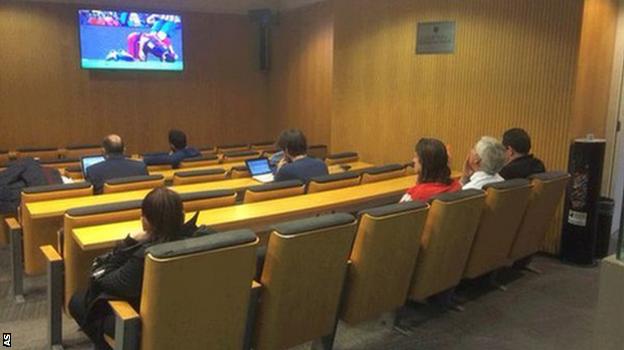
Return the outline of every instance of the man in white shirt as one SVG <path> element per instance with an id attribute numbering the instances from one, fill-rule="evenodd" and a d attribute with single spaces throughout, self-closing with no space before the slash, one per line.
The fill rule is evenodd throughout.
<path id="1" fill-rule="evenodd" d="M 469 154 L 464 166 L 464 175 L 461 180 L 463 186 L 462 189 L 481 189 L 486 185 L 492 183 L 501 182 L 505 180 L 498 173 L 504 167 L 506 160 L 505 147 L 494 137 L 484 136 L 476 144 Z"/>

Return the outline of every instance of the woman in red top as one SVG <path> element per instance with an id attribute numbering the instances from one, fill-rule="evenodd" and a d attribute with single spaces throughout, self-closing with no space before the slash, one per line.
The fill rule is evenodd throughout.
<path id="1" fill-rule="evenodd" d="M 431 138 L 421 138 L 415 147 L 414 166 L 415 172 L 417 175 L 417 181 L 416 185 L 408 189 L 407 193 L 402 197 L 401 202 L 412 201 L 426 201 L 437 194 L 451 192 L 455 192 L 461 190 L 461 184 L 450 177 L 451 173 L 448 163 L 448 154 L 445 146 L 440 140 Z"/>

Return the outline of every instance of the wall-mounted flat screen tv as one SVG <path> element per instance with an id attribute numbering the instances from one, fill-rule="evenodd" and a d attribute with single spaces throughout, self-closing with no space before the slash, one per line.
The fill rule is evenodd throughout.
<path id="1" fill-rule="evenodd" d="M 173 14 L 153 13 L 149 12 L 94 10 L 83 9 L 78 11 L 80 36 L 81 66 L 85 69 L 157 70 L 180 71 L 184 70 L 183 39 L 183 26 L 181 16 Z"/>

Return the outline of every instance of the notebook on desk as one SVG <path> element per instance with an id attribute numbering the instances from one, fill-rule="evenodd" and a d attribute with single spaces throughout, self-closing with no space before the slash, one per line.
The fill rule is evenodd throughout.
<path id="1" fill-rule="evenodd" d="M 245 161 L 247 167 L 253 179 L 263 183 L 266 183 L 274 181 L 274 176 L 271 169 L 268 158 L 261 158 L 251 159 Z"/>

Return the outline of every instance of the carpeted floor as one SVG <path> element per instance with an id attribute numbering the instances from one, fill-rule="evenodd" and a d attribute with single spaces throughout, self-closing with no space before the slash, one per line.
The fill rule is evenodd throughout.
<path id="1" fill-rule="evenodd" d="M 386 315 L 377 320 L 354 326 L 340 325 L 334 349 L 445 349 L 550 350 L 581 350 L 590 349 L 594 317 L 593 313 L 597 302 L 599 269 L 573 267 L 548 257 L 537 257 L 531 265 L 545 271 L 540 276 L 529 272 L 505 271 L 498 278 L 508 286 L 508 291 L 503 292 L 493 288 L 484 281 L 465 283 L 457 289 L 457 297 L 465 308 L 465 312 L 447 311 L 436 305 L 411 305 L 400 312 L 402 333 L 392 328 L 392 315 Z M 12 349 L 45 349 L 46 335 L 45 277 L 26 278 L 26 303 L 15 304 L 10 294 L 10 269 L 8 248 L 0 248 L 0 332 L 12 332 Z M 64 344 L 66 349 L 91 349 L 88 340 L 80 333 L 72 320 L 64 318 Z M 311 345 L 305 344 L 296 349 L 308 349 Z"/>

